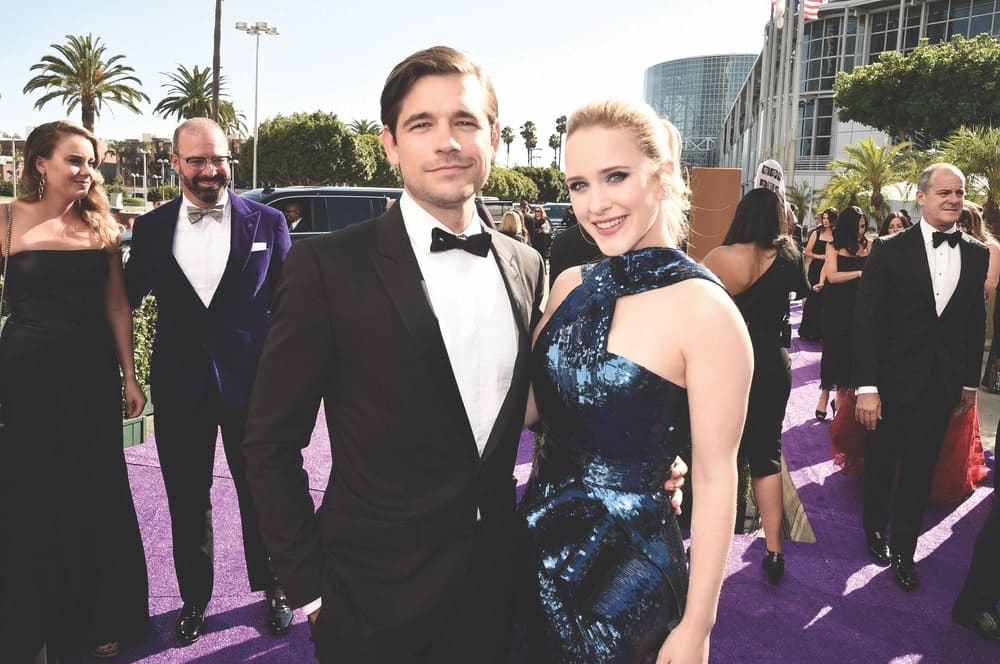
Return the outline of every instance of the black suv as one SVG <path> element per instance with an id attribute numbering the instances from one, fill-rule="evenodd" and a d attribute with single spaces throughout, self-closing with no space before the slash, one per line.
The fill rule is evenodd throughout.
<path id="1" fill-rule="evenodd" d="M 390 200 L 398 200 L 403 190 L 399 188 L 328 186 L 290 186 L 249 190 L 240 195 L 283 211 L 288 218 L 288 208 L 298 206 L 301 219 L 294 229 L 290 229 L 293 240 L 334 231 L 359 222 L 379 216 L 385 211 Z"/>
<path id="2" fill-rule="evenodd" d="M 282 211 L 288 220 L 290 207 L 298 207 L 301 220 L 292 229 L 290 221 L 290 234 L 293 241 L 338 230 L 350 225 L 380 216 L 387 208 L 390 201 L 397 201 L 404 191 L 400 188 L 359 187 L 341 186 L 290 186 L 248 190 L 240 195 Z M 510 206 L 510 202 L 498 202 L 477 197 L 477 209 L 481 218 L 492 227 L 496 225 L 498 211 L 503 209 L 502 205 Z"/>

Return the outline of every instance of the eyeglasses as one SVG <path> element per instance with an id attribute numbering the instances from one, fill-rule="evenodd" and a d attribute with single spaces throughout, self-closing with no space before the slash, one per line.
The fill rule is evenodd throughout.
<path id="1" fill-rule="evenodd" d="M 229 165 L 231 161 L 231 157 L 227 155 L 223 156 L 222 155 L 209 157 L 192 156 L 190 157 L 180 157 L 178 154 L 178 158 L 182 160 L 190 167 L 196 170 L 203 170 L 210 163 L 217 171 Z"/>

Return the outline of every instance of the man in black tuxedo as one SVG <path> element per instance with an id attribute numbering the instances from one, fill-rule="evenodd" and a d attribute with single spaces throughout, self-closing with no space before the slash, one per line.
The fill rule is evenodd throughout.
<path id="1" fill-rule="evenodd" d="M 956 224 L 963 208 L 965 180 L 961 171 L 951 164 L 937 164 L 926 169 L 917 180 L 917 202 L 922 208 L 921 222 L 898 234 L 876 239 L 860 280 L 854 319 L 854 374 L 858 387 L 856 417 L 866 428 L 863 524 L 870 554 L 877 564 L 893 566 L 895 582 L 907 591 L 916 588 L 919 582 L 913 559 L 922 518 L 927 503 L 935 465 L 950 416 L 964 412 L 975 404 L 985 333 L 984 287 L 989 254 L 985 245 L 958 231 Z M 891 484 L 898 461 L 899 473 L 894 497 Z M 886 526 L 891 525 L 891 548 L 886 537 Z"/>
<path id="2" fill-rule="evenodd" d="M 289 599 L 309 615 L 317 657 L 324 662 L 499 662 L 509 646 L 513 607 L 513 545 L 516 529 L 514 463 L 527 400 L 530 337 L 545 287 L 542 261 L 534 250 L 486 227 L 477 216 L 474 196 L 485 182 L 499 141 L 496 94 L 487 75 L 464 55 L 444 46 L 413 53 L 389 74 L 382 95 L 383 144 L 392 163 L 400 167 L 405 191 L 399 202 L 378 218 L 295 244 L 285 264 L 250 409 L 248 433 L 243 447 L 265 542 Z M 309 442 L 320 400 L 325 406 L 334 463 L 321 508 L 315 513 L 300 452 Z"/>
<path id="3" fill-rule="evenodd" d="M 955 622 L 978 632 L 985 637 L 1000 642 L 1000 614 L 997 610 L 997 606 L 1000 601 L 1000 502 L 997 498 L 996 489 L 996 473 L 994 469 L 994 484 L 993 505 L 985 523 L 976 540 L 972 560 L 965 583 L 953 607 L 952 617 Z"/>

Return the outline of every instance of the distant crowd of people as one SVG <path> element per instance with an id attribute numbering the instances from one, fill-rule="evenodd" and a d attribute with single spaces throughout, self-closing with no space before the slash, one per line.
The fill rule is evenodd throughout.
<path id="1" fill-rule="evenodd" d="M 390 71 L 381 94 L 382 145 L 404 181 L 404 194 L 379 217 L 290 245 L 289 227 L 301 223 L 301 209 L 277 210 L 234 194 L 226 135 L 205 118 L 186 119 L 175 131 L 170 159 L 181 181 L 181 195 L 135 220 L 128 262 L 98 174 L 94 134 L 62 120 L 39 125 L 26 140 L 21 196 L 0 208 L 4 284 L 0 297 L 11 312 L 0 337 L 0 662 L 43 664 L 86 654 L 109 659 L 150 632 L 147 568 L 120 437 L 121 411 L 138 416 L 148 399 L 136 378 L 131 311 L 152 294 L 158 306 L 149 388 L 156 405 L 154 438 L 169 512 L 174 568 L 182 602 L 173 630 L 182 647 L 203 637 L 214 577 L 211 487 L 218 434 L 235 485 L 248 583 L 263 594 L 265 627 L 274 635 L 288 634 L 295 609 L 305 614 L 319 662 L 707 662 L 736 516 L 739 461 L 747 462 L 767 544 L 761 570 L 773 585 L 783 579 L 781 435 L 790 390 L 791 300 L 803 297 L 825 347 L 818 419 L 836 404 L 845 418 L 846 388 L 856 388 L 850 415 L 863 431 L 865 545 L 875 563 L 892 566 L 897 584 L 910 591 L 919 582 L 912 554 L 949 422 L 974 410 L 982 360 L 987 291 L 997 286 L 991 241 L 965 201 L 965 176 L 950 163 L 928 167 L 916 184 L 922 219 L 894 234 L 871 239 L 861 209 L 827 210 L 799 250 L 778 162 L 762 163 L 720 246 L 698 263 L 683 251 L 691 196 L 680 170 L 681 136 L 647 105 L 607 99 L 584 104 L 568 118 L 565 173 L 572 205 L 568 227 L 555 240 L 543 207 L 524 204 L 504 215 L 499 233 L 481 219 L 476 203 L 500 144 L 496 94 L 487 72 L 461 52 L 440 45 L 411 54 Z M 957 622 L 999 641 L 1000 508 L 995 501 L 952 616 Z M 315 508 L 303 458 L 322 402 L 334 464 L 319 508 Z M 517 505 L 512 470 L 525 426 L 542 434 L 523 501 Z M 688 465 L 698 492 L 687 551 L 678 522 Z M 969 232 L 958 230 L 967 209 Z"/>

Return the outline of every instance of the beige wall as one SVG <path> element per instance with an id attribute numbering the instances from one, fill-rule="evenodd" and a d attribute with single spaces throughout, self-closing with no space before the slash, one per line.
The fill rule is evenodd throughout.
<path id="1" fill-rule="evenodd" d="M 691 170 L 690 187 L 692 191 L 690 227 L 688 242 L 688 254 L 699 262 L 712 249 L 720 245 L 732 221 L 740 196 L 742 170 L 738 168 L 714 168 L 696 167 Z"/>

